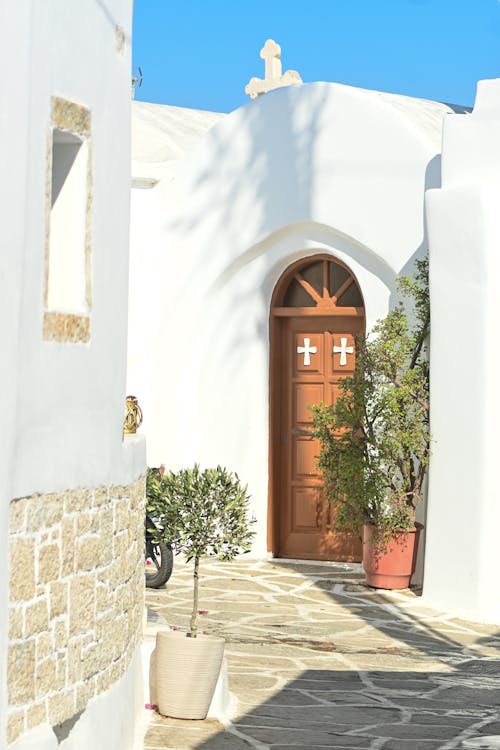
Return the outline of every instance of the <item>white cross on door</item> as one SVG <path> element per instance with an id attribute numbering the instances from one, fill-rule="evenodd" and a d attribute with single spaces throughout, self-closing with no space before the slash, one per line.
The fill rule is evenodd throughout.
<path id="1" fill-rule="evenodd" d="M 304 346 L 297 346 L 297 354 L 304 354 L 304 366 L 310 366 L 310 353 L 314 354 L 317 353 L 317 346 L 310 346 L 310 338 L 306 337 L 304 339 Z"/>
<path id="2" fill-rule="evenodd" d="M 347 366 L 347 354 L 354 354 L 354 347 L 351 346 L 347 347 L 347 338 L 341 337 L 340 341 L 341 343 L 341 347 L 334 345 L 333 348 L 333 353 L 340 353 L 340 357 L 339 366 Z"/>

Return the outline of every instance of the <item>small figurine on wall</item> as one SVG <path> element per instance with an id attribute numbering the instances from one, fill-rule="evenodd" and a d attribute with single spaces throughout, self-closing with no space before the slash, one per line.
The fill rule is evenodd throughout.
<path id="1" fill-rule="evenodd" d="M 134 396 L 130 395 L 126 397 L 126 413 L 124 421 L 124 434 L 135 434 L 142 423 L 143 419 L 142 411 L 138 403 L 138 399 Z"/>

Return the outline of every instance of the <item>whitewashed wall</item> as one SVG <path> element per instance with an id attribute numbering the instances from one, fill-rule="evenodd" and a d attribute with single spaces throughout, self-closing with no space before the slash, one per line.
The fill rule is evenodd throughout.
<path id="1" fill-rule="evenodd" d="M 17 497 L 80 487 L 95 487 L 108 484 L 130 484 L 144 469 L 144 444 L 139 440 L 122 443 L 126 358 L 126 321 L 129 188 L 131 0 L 101 0 L 89 3 L 70 3 L 59 0 L 22 0 L 0 4 L 0 68 L 9 72 L 2 84 L 0 120 L 4 178 L 0 185 L 2 212 L 0 323 L 2 355 L 0 386 L 4 401 L 0 458 L 0 567 L 4 572 L 0 579 L 0 746 L 4 747 L 6 696 L 7 531 L 8 502 Z M 92 273 L 93 289 L 92 336 L 90 344 L 74 345 L 42 341 L 43 293 L 45 246 L 45 192 L 47 137 L 53 95 L 78 102 L 91 110 L 94 156 L 94 204 L 92 230 Z M 110 746 L 110 735 L 119 736 L 120 722 L 133 730 L 137 700 L 129 686 L 137 683 L 140 672 L 136 658 L 121 696 L 114 695 L 107 714 L 111 735 L 94 729 L 91 744 L 97 749 Z M 53 746 L 41 738 L 34 743 L 38 750 Z"/>
<path id="2" fill-rule="evenodd" d="M 443 137 L 443 188 L 427 193 L 427 211 L 430 241 L 431 337 L 431 428 L 434 440 L 429 482 L 429 504 L 424 597 L 430 603 L 475 619 L 500 621 L 500 546 L 497 539 L 500 520 L 500 494 L 498 481 L 500 404 L 500 355 L 498 345 L 500 254 L 500 79 L 479 82 L 474 112 L 466 117 L 450 116 L 445 121 Z"/>
<path id="3" fill-rule="evenodd" d="M 232 113 L 210 130 L 197 148 L 179 163 L 175 180 L 165 167 L 165 178 L 150 190 L 133 190 L 131 225 L 131 262 L 128 390 L 138 396 L 144 409 L 149 463 L 178 467 L 198 461 L 205 465 L 223 463 L 248 482 L 258 523 L 255 554 L 265 554 L 268 478 L 269 307 L 273 288 L 284 269 L 298 258 L 320 252 L 332 253 L 350 266 L 362 287 L 369 326 L 389 309 L 396 274 L 412 270 L 414 258 L 425 253 L 424 188 L 440 185 L 439 157 L 441 121 L 447 107 L 332 84 L 318 83 L 274 91 Z"/>

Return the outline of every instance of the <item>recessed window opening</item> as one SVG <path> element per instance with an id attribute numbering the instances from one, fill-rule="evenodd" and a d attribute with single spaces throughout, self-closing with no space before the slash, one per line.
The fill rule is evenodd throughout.
<path id="1" fill-rule="evenodd" d="M 88 170 L 89 148 L 85 138 L 67 131 L 55 128 L 52 132 L 52 157 L 48 268 L 46 307 L 48 311 L 78 314 L 88 314 L 86 274 L 86 239 L 88 192 Z"/>

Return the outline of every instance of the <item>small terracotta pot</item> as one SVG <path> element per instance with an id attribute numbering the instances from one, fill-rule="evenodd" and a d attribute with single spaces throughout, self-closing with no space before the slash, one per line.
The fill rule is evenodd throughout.
<path id="1" fill-rule="evenodd" d="M 411 577 L 415 569 L 419 535 L 422 527 L 419 523 L 412 529 L 389 542 L 386 549 L 382 552 L 375 551 L 373 546 L 372 539 L 376 526 L 365 524 L 363 528 L 363 565 L 366 575 L 366 583 L 374 588 L 391 589 L 403 589 L 409 587 Z"/>
<path id="2" fill-rule="evenodd" d="M 177 718 L 192 719 L 202 719 L 206 718 L 216 686 L 222 662 L 224 649 L 224 639 L 200 634 L 196 638 L 186 637 L 186 633 L 179 631 L 161 631 L 157 633 L 156 651 L 156 694 L 159 712 L 163 715 Z"/>

